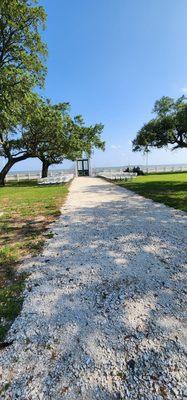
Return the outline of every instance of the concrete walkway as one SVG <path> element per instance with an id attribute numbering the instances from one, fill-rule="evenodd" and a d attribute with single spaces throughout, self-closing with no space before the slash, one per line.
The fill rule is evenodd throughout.
<path id="1" fill-rule="evenodd" d="M 46 400 L 73 400 L 77 399 L 92 400 L 134 399 L 142 400 L 187 399 L 185 344 L 185 324 L 184 319 L 186 290 L 184 286 L 185 272 L 186 214 L 148 200 L 100 179 L 94 178 L 76 178 L 71 185 L 70 192 L 60 218 L 53 226 L 54 237 L 50 239 L 41 256 L 23 265 L 22 269 L 31 272 L 27 285 L 22 313 L 12 326 L 9 337 L 14 342 L 10 347 L 0 352 L 0 364 L 2 368 L 2 386 L 1 399 Z"/>

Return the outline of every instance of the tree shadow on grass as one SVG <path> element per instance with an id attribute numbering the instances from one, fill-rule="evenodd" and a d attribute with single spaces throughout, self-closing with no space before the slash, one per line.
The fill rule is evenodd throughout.
<path id="1" fill-rule="evenodd" d="M 124 183 L 121 181 L 116 181 L 121 187 L 125 187 L 126 189 L 131 190 L 147 198 L 149 198 L 157 202 L 164 203 L 165 205 L 179 209 L 183 211 L 187 211 L 187 182 L 182 183 L 179 181 L 174 181 L 170 181 L 150 182 L 135 182 L 135 181 L 128 183 Z"/>

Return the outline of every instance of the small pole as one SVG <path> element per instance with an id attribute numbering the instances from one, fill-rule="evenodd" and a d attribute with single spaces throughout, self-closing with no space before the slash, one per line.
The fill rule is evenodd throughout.
<path id="1" fill-rule="evenodd" d="M 147 149 L 145 154 L 146 158 L 146 170 L 148 174 L 148 151 Z"/>
<path id="2" fill-rule="evenodd" d="M 92 176 L 92 169 L 91 158 L 88 159 L 89 167 L 89 176 Z"/>
<path id="3" fill-rule="evenodd" d="M 78 175 L 77 162 L 77 158 L 75 161 L 75 177 L 79 176 Z"/>

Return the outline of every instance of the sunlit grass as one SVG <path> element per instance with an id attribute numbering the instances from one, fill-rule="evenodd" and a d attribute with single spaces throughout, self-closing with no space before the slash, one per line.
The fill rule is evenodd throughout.
<path id="1" fill-rule="evenodd" d="M 155 201 L 166 204 L 168 206 L 185 211 L 187 211 L 187 173 L 186 172 L 182 173 L 171 173 L 151 174 L 137 177 L 130 181 L 118 180 L 120 181 L 115 181 L 117 184 L 142 195 L 147 198 L 150 198 Z"/>

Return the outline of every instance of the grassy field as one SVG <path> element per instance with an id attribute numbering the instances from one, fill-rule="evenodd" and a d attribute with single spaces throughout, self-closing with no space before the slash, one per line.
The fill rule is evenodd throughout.
<path id="1" fill-rule="evenodd" d="M 147 198 L 149 198 L 157 202 L 163 203 L 169 206 L 185 211 L 187 211 L 187 172 L 182 173 L 169 173 L 151 174 L 134 178 L 133 180 L 125 182 L 124 180 L 115 181 L 117 184 L 142 195 Z"/>
<path id="2" fill-rule="evenodd" d="M 16 271 L 18 263 L 27 257 L 34 256 L 40 252 L 45 241 L 53 235 L 48 228 L 50 224 L 60 215 L 60 208 L 68 191 L 68 185 L 40 186 L 34 181 L 29 182 L 15 183 L 7 184 L 5 188 L 0 188 L 0 322 L 0 341 L 2 341 L 9 327 L 14 319 L 20 311 L 22 304 L 22 293 L 24 286 L 25 275 L 16 275 Z"/>

